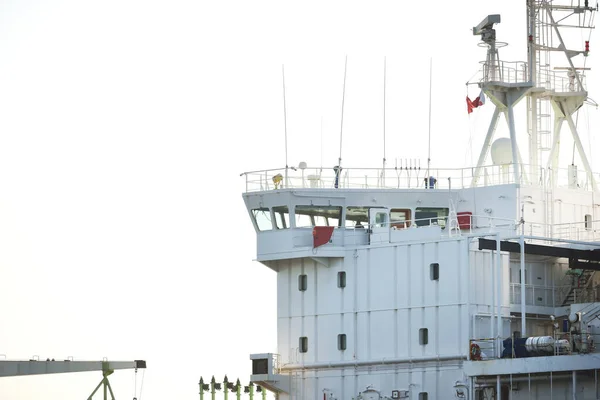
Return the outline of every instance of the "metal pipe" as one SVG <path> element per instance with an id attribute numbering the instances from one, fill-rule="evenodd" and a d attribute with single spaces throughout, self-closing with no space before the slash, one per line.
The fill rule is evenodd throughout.
<path id="1" fill-rule="evenodd" d="M 211 400 L 215 400 L 216 398 L 216 382 L 214 376 L 213 376 L 211 380 Z"/>
<path id="2" fill-rule="evenodd" d="M 469 321 L 470 309 L 471 308 L 470 299 L 471 285 L 469 284 L 471 280 L 470 267 L 470 263 L 468 245 L 467 241 L 466 251 L 467 255 L 466 266 L 466 280 L 467 284 L 466 295 L 467 321 L 467 331 L 468 335 L 466 343 L 468 344 L 467 353 L 467 360 L 470 360 L 470 340 L 474 335 L 474 316 L 472 320 L 473 321 Z"/>
<path id="3" fill-rule="evenodd" d="M 514 96 L 509 92 L 507 93 L 508 113 L 508 120 L 512 152 L 512 159 L 514 178 L 514 184 L 520 184 L 520 167 L 518 161 L 518 148 L 515 129 L 513 108 L 514 102 Z"/>
<path id="4" fill-rule="evenodd" d="M 497 337 L 498 335 L 497 344 L 497 357 L 501 359 L 501 343 L 503 332 L 503 324 L 502 311 L 503 295 L 502 291 L 503 283 L 502 285 L 503 277 L 503 270 L 500 247 L 500 234 L 498 231 L 496 238 L 496 262 L 498 273 L 497 303 Z"/>
<path id="5" fill-rule="evenodd" d="M 421 362 L 440 361 L 465 360 L 466 356 L 459 354 L 455 354 L 457 355 L 408 358 L 392 358 L 388 359 L 384 358 L 379 360 L 353 360 L 333 362 L 323 362 L 299 364 L 290 364 L 282 366 L 280 370 L 285 371 L 299 369 L 337 368 L 344 367 L 349 367 L 370 366 L 396 364 Z"/>
<path id="6" fill-rule="evenodd" d="M 497 375 L 496 378 L 496 394 L 497 392 L 496 398 L 500 397 L 501 391 L 501 382 L 500 375 Z"/>
<path id="7" fill-rule="evenodd" d="M 491 298 L 490 307 L 490 333 L 489 338 L 495 338 L 494 329 L 494 322 L 496 299 L 496 264 L 497 260 L 494 256 L 494 252 L 490 252 L 491 260 L 490 266 L 491 268 L 491 290 L 490 294 Z M 495 348 L 493 352 L 496 353 L 496 349 Z M 495 358 L 496 354 L 494 354 Z"/>
<path id="8" fill-rule="evenodd" d="M 572 398 L 573 400 L 577 400 L 577 387 L 576 389 L 577 381 L 577 374 L 576 376 L 577 371 L 573 369 L 572 374 Z"/>
<path id="9" fill-rule="evenodd" d="M 525 250 L 524 252 L 525 244 L 524 237 L 525 236 L 521 235 L 520 242 L 520 262 L 521 292 L 521 337 L 526 337 L 526 311 L 525 280 Z M 523 228 L 524 230 L 524 223 Z"/>

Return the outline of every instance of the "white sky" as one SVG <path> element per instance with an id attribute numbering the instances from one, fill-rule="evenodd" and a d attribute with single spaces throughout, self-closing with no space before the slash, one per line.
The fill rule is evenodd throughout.
<path id="1" fill-rule="evenodd" d="M 281 66 L 285 63 L 288 113 L 289 165 L 305 160 L 311 166 L 337 164 L 344 55 L 348 55 L 343 157 L 345 166 L 379 167 L 382 157 L 382 101 L 383 57 L 387 56 L 387 158 L 427 159 L 429 60 L 433 58 L 432 164 L 437 167 L 466 165 L 470 134 L 477 154 L 491 110 L 489 106 L 466 116 L 465 85 L 486 55 L 470 29 L 490 13 L 503 14 L 497 37 L 512 44 L 500 54 L 504 60 L 525 60 L 525 6 L 490 0 L 413 2 L 285 1 L 64 1 L 4 0 L 0 2 L 0 313 L 0 352 L 11 358 L 52 358 L 148 360 L 142 399 L 196 399 L 198 376 L 241 377 L 246 384 L 250 373 L 249 353 L 276 351 L 275 274 L 255 261 L 255 235 L 240 195 L 244 187 L 240 172 L 284 166 Z M 42 396 L 67 400 L 86 398 L 100 379 L 100 373 L 0 379 L 0 399 L 32 399 Z M 118 398 L 133 398 L 133 372 L 116 372 L 112 381 Z M 319 132 L 323 117 L 323 148 Z M 584 145 L 594 144 L 583 134 Z"/>

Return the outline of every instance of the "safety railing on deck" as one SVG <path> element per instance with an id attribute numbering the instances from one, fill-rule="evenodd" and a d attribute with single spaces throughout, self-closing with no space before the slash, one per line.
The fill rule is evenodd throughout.
<path id="1" fill-rule="evenodd" d="M 516 182 L 513 165 L 492 165 L 480 167 L 450 169 L 444 168 L 425 168 L 409 166 L 394 168 L 312 168 L 299 168 L 291 167 L 245 172 L 241 174 L 245 180 L 245 191 L 249 192 L 288 188 L 304 189 L 458 189 L 516 183 L 575 188 L 590 190 L 592 179 L 585 171 L 572 169 L 559 169 L 553 173 L 551 169 L 541 168 L 533 172 L 527 164 L 519 164 L 520 177 Z M 600 174 L 594 172 L 593 177 L 596 181 L 600 181 Z"/>
<path id="2" fill-rule="evenodd" d="M 589 220 L 582 222 L 563 223 L 555 224 L 547 224 L 532 222 L 525 222 L 524 230 L 524 234 L 530 236 L 544 236 L 555 239 L 585 241 L 595 241 L 600 240 L 600 220 L 593 221 Z"/>
<path id="3" fill-rule="evenodd" d="M 469 215 L 441 216 L 417 219 L 401 220 L 391 220 L 374 227 L 389 227 L 391 231 L 401 231 L 436 226 L 441 228 L 441 237 L 450 237 L 462 234 L 471 234 L 479 232 L 491 233 L 498 232 L 504 237 L 520 235 L 522 231 L 521 223 L 515 220 L 493 217 L 489 215 Z M 547 224 L 525 223 L 524 235 L 528 236 L 549 238 L 553 240 L 535 239 L 527 238 L 527 243 L 555 245 L 557 240 L 573 240 L 590 242 L 600 240 L 600 229 L 591 229 L 591 227 L 600 227 L 600 220 L 583 223 Z M 368 243 L 367 235 L 372 232 L 372 226 L 366 222 L 356 225 L 352 224 L 341 227 L 336 226 L 331 243 L 335 245 L 363 245 Z M 563 300 L 564 293 L 543 293 L 541 301 L 539 298 L 543 287 L 538 285 L 527 285 L 531 287 L 526 294 L 527 304 L 536 305 L 550 305 L 548 299 L 552 298 L 552 305 Z M 304 243 L 307 247 L 312 241 L 312 229 L 314 225 L 298 226 L 297 243 Z M 571 286 L 571 282 L 564 281 L 559 286 L 563 288 L 558 291 Z M 520 293 L 516 297 L 514 304 L 520 304 Z M 339 229 L 343 229 L 344 233 L 335 235 Z M 305 236 L 305 240 L 301 240 L 301 236 Z M 520 283 L 518 288 L 514 290 L 520 291 Z"/>
<path id="4" fill-rule="evenodd" d="M 490 63 L 483 61 L 485 62 L 481 62 L 482 68 L 480 71 L 482 82 L 498 82 L 515 84 L 516 83 L 525 83 L 529 80 L 528 75 L 527 63 L 520 61 L 510 62 L 512 61 L 501 61 L 498 63 Z"/>
<path id="5" fill-rule="evenodd" d="M 539 285 L 525 284 L 525 304 L 529 306 L 559 307 L 576 303 L 588 303 L 600 301 L 600 291 L 597 287 L 593 288 L 579 288 L 568 285 L 545 286 Z M 510 283 L 510 300 L 511 304 L 521 304 L 521 283 Z"/>
<path id="6" fill-rule="evenodd" d="M 521 304 L 521 287 L 525 286 L 525 304 L 533 306 L 553 307 L 557 307 L 561 306 L 564 298 L 564 292 L 567 291 L 570 286 L 551 286 L 527 284 L 523 285 L 520 283 L 510 283 L 510 304 Z"/>
<path id="7" fill-rule="evenodd" d="M 474 80 L 484 83 L 496 82 L 508 84 L 525 84 L 530 80 L 526 61 L 502 61 L 491 63 L 485 61 L 481 61 L 482 66 Z M 537 86 L 547 90 L 561 93 L 576 92 L 584 91 L 586 87 L 585 82 L 585 77 L 582 73 L 565 70 L 554 71 L 541 69 L 537 74 Z M 577 79 L 577 74 L 579 77 L 579 82 Z"/>

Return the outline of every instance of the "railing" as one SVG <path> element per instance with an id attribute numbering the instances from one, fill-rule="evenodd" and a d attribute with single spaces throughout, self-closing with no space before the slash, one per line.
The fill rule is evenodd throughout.
<path id="1" fill-rule="evenodd" d="M 571 287 L 570 285 L 552 286 L 525 284 L 525 304 L 533 306 L 558 307 L 561 306 L 564 299 L 564 293 Z M 510 283 L 510 304 L 521 304 L 521 283 Z"/>
<path id="2" fill-rule="evenodd" d="M 538 86 L 544 87 L 546 89 L 561 93 L 572 92 L 579 92 L 585 90 L 585 76 L 579 73 L 579 78 L 581 82 L 581 87 L 574 74 L 569 71 L 540 71 L 538 75 Z"/>
<path id="3" fill-rule="evenodd" d="M 528 70 L 526 62 L 518 61 L 517 62 L 501 61 L 498 63 L 489 63 L 483 60 L 482 64 L 481 77 L 482 82 L 522 83 L 528 82 Z"/>
<path id="4" fill-rule="evenodd" d="M 482 67 L 478 74 L 476 80 L 483 83 L 496 82 L 511 84 L 525 83 L 529 82 L 529 77 L 527 63 L 520 61 L 502 61 L 494 63 L 489 63 L 486 61 L 481 61 Z M 536 79 L 537 87 L 541 87 L 547 90 L 562 93 L 585 91 L 585 75 L 567 70 L 561 71 L 554 71 L 542 70 L 538 72 Z M 579 82 L 577 79 L 576 74 L 579 74 Z"/>
<path id="5" fill-rule="evenodd" d="M 526 297 L 525 304 L 532 306 L 559 307 L 563 306 L 569 293 L 573 292 L 573 300 L 567 303 L 591 303 L 600 301 L 600 290 L 597 288 L 575 288 L 569 285 L 548 286 L 525 284 Z M 510 283 L 510 304 L 521 304 L 521 283 Z"/>
<path id="6" fill-rule="evenodd" d="M 594 220 L 594 221 L 551 224 L 529 222 L 525 222 L 524 234 L 530 236 L 544 236 L 556 239 L 568 240 L 587 241 L 596 241 L 600 240 L 600 220 Z M 546 242 L 547 244 L 551 244 L 550 242 Z"/>
<path id="7" fill-rule="evenodd" d="M 559 169 L 553 173 L 552 169 L 540 168 L 535 177 L 530 176 L 531 168 L 526 164 L 520 164 L 520 178 L 515 182 L 513 165 L 493 165 L 483 166 L 479 169 L 474 167 L 457 169 L 408 167 L 390 168 L 345 168 L 336 172 L 333 168 L 299 169 L 294 167 L 245 172 L 240 175 L 245 178 L 245 192 L 263 191 L 287 188 L 334 189 L 458 189 L 514 183 L 576 188 L 591 190 L 591 176 L 580 170 Z M 594 173 L 593 178 L 600 181 L 600 174 Z"/>

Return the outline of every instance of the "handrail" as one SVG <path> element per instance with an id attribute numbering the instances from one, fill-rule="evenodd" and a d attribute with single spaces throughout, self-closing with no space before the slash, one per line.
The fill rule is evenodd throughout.
<path id="1" fill-rule="evenodd" d="M 338 178 L 333 168 L 311 168 L 301 169 L 293 167 L 276 168 L 244 172 L 239 175 L 245 179 L 246 192 L 263 191 L 288 188 L 301 189 L 434 189 L 455 189 L 517 183 L 530 185 L 528 173 L 532 170 L 528 164 L 518 164 L 523 174 L 516 183 L 512 172 L 513 165 L 487 165 L 480 168 L 469 167 L 461 168 L 432 168 L 428 169 L 410 166 L 404 166 L 393 168 L 344 168 Z M 539 168 L 538 174 L 540 184 L 591 190 L 592 177 L 600 181 L 600 174 L 594 172 L 591 176 L 582 170 L 575 171 L 561 168 L 554 171 L 550 168 Z"/>

